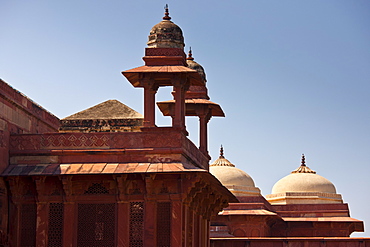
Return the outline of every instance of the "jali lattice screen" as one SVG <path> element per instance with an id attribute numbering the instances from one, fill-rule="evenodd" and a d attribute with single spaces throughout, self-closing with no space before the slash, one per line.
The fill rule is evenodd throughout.
<path id="1" fill-rule="evenodd" d="M 64 204 L 62 203 L 50 203 L 49 206 L 49 214 L 48 235 L 48 247 L 63 247 L 63 226 L 64 208 Z"/>
<path id="2" fill-rule="evenodd" d="M 78 204 L 78 213 L 77 246 L 80 247 L 114 247 L 116 238 L 115 233 L 115 225 L 116 212 L 114 203 L 107 203 L 103 204 Z"/>
<path id="3" fill-rule="evenodd" d="M 130 202 L 130 216 L 129 241 L 129 247 L 143 247 L 143 239 L 144 219 L 144 202 Z"/>

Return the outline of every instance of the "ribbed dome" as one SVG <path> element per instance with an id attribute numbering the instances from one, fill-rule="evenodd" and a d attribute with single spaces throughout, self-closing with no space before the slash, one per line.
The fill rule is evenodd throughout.
<path id="1" fill-rule="evenodd" d="M 256 187 L 254 182 L 252 178 L 245 172 L 237 168 L 228 160 L 223 156 L 223 148 L 221 147 L 220 157 L 216 160 L 210 165 L 210 173 L 212 174 L 226 187 L 236 196 L 246 196 L 251 195 L 255 196 L 260 194 L 260 190 Z"/>
<path id="2" fill-rule="evenodd" d="M 191 48 L 190 48 L 187 59 L 186 60 L 187 64 L 190 69 L 193 69 L 197 71 L 201 75 L 202 79 L 206 82 L 206 76 L 204 68 L 198 63 L 194 61 L 194 57 L 193 59 L 192 54 Z"/>
<path id="3" fill-rule="evenodd" d="M 170 22 L 171 17 L 169 17 L 168 6 L 166 5 L 165 11 L 165 15 L 162 21 L 151 28 L 150 32 L 149 39 L 147 43 L 148 47 L 153 48 L 179 48 L 183 49 L 185 47 L 183 34 L 181 28 L 175 24 L 171 20 Z"/>

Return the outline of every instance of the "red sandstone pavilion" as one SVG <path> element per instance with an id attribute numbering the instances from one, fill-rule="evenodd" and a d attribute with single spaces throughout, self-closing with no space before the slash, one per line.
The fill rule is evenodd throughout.
<path id="1" fill-rule="evenodd" d="M 270 196 L 263 197 L 250 176 L 226 159 L 221 148 L 220 157 L 209 166 L 210 157 L 207 148 L 207 124 L 212 116 L 225 116 L 220 106 L 209 99 L 206 84 L 206 77 L 202 66 L 195 62 L 190 51 L 187 58 L 184 52 L 184 39 L 181 29 L 173 23 L 166 8 L 164 19 L 151 29 L 148 44 L 143 59 L 146 65 L 121 72 L 133 86 L 144 88 L 144 116 L 116 100 L 107 101 L 61 120 L 56 117 L 4 82 L 0 80 L 0 203 L 0 246 L 46 246 L 111 247 L 115 246 L 136 247 L 240 246 L 259 247 L 313 246 L 322 247 L 346 246 L 361 247 L 370 246 L 370 238 L 349 238 L 353 231 L 363 231 L 363 222 L 349 217 L 348 206 L 337 193 L 333 184 L 306 166 L 304 155 L 300 166 L 289 175 L 276 183 Z M 188 139 L 185 123 L 185 116 L 199 116 L 199 148 Z M 164 115 L 172 117 L 172 127 L 156 127 L 155 112 L 156 103 Z M 158 87 L 173 87 L 173 100 L 156 102 L 155 97 Z"/>

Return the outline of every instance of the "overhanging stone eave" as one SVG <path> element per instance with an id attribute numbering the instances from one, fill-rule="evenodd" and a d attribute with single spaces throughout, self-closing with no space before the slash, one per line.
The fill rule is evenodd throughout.
<path id="1" fill-rule="evenodd" d="M 201 86 L 205 86 L 205 83 L 198 72 L 194 70 L 188 68 L 184 66 L 169 66 L 163 65 L 165 66 L 143 66 L 121 72 L 131 84 L 135 87 L 143 87 L 140 78 L 144 76 L 151 78 L 160 86 L 170 86 L 172 85 L 170 81 L 173 78 L 175 78 L 182 74 L 188 78 L 190 85 Z"/>
<path id="2" fill-rule="evenodd" d="M 211 111 L 211 115 L 214 117 L 225 117 L 225 115 L 220 105 L 211 101 L 203 99 L 186 99 L 185 102 L 185 108 L 186 106 L 185 115 L 188 116 L 198 116 L 194 109 L 197 107 L 202 106 L 208 107 Z M 160 110 L 164 116 L 172 116 L 171 111 L 172 113 L 175 104 L 175 100 L 171 100 L 167 101 L 157 102 L 157 104 Z"/>

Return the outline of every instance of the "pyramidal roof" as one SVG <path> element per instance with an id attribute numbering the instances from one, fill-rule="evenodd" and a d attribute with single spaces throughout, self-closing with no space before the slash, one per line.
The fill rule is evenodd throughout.
<path id="1" fill-rule="evenodd" d="M 108 100 L 106 101 L 94 106 L 87 109 L 74 114 L 61 120 L 94 119 L 132 119 L 143 118 L 143 115 L 117 100 Z"/>

